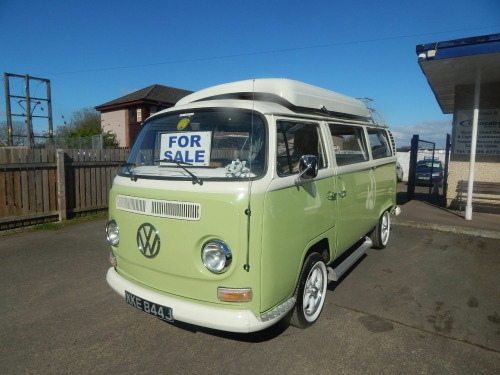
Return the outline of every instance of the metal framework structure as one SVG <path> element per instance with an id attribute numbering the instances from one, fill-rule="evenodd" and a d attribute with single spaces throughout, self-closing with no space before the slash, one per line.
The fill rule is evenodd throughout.
<path id="1" fill-rule="evenodd" d="M 6 73 L 4 73 L 5 92 L 6 104 L 6 112 L 8 131 L 8 145 L 13 146 L 12 121 L 12 116 L 25 117 L 26 119 L 28 144 L 30 148 L 34 148 L 34 137 L 32 119 L 35 118 L 46 118 L 48 121 L 49 139 L 53 137 L 52 109 L 51 102 L 51 97 L 50 80 L 42 78 L 32 77 L 28 75 L 21 75 Z M 25 84 L 26 92 L 25 96 L 11 95 L 10 90 L 9 79 L 12 77 L 25 79 Z M 39 81 L 46 84 L 46 98 L 41 98 L 30 96 L 30 82 L 31 80 Z M 33 115 L 35 108 L 43 101 L 47 103 L 47 116 L 37 115 Z M 18 99 L 17 102 L 26 113 L 13 113 L 11 109 L 11 98 Z M 20 102 L 25 101 L 26 106 L 24 108 Z"/>

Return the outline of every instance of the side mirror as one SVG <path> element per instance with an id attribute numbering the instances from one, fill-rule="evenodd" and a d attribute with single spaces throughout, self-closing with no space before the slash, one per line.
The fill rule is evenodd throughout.
<path id="1" fill-rule="evenodd" d="M 306 179 L 312 179 L 316 177 L 318 173 L 318 160 L 317 156 L 313 155 L 303 155 L 299 160 L 299 174 L 296 180 L 298 182 L 301 178 Z"/>

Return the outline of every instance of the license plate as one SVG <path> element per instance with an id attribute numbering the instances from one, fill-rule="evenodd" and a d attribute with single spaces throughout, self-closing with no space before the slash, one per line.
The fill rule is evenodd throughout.
<path id="1" fill-rule="evenodd" d="M 173 317 L 172 308 L 168 307 L 157 304 L 139 297 L 132 294 L 125 290 L 126 301 L 128 304 L 140 310 L 158 318 L 164 321 L 170 322 L 174 321 Z"/>

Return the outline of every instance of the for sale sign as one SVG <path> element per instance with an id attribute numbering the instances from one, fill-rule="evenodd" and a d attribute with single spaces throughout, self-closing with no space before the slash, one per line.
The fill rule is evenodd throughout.
<path id="1" fill-rule="evenodd" d="M 500 155 L 500 109 L 479 110 L 478 130 L 477 134 L 476 155 Z M 454 141 L 453 154 L 470 154 L 471 148 L 472 134 L 473 110 L 460 110 L 456 112 L 454 128 Z"/>
<path id="2" fill-rule="evenodd" d="M 211 132 L 206 131 L 204 132 L 190 132 L 164 133 L 161 137 L 161 152 L 162 158 L 175 161 L 189 163 L 193 165 L 204 166 L 208 166 L 210 163 Z"/>

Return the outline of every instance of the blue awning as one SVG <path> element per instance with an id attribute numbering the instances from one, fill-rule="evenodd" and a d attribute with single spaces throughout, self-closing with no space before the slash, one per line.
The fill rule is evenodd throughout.
<path id="1" fill-rule="evenodd" d="M 493 35 L 480 36 L 454 40 L 417 45 L 416 50 L 419 64 L 430 86 L 443 113 L 448 114 L 453 113 L 455 108 L 455 86 L 474 85 L 478 68 L 481 68 L 482 83 L 500 82 L 500 34 L 491 34 Z"/>

